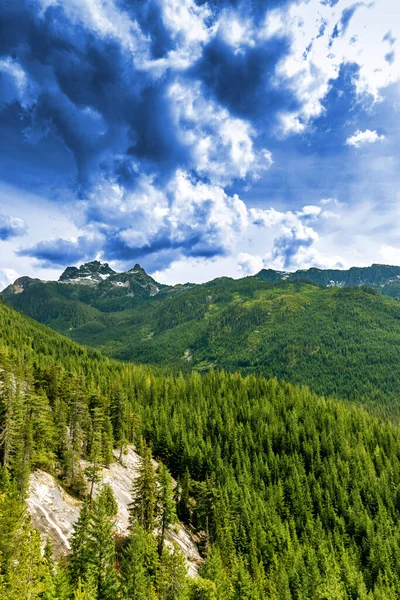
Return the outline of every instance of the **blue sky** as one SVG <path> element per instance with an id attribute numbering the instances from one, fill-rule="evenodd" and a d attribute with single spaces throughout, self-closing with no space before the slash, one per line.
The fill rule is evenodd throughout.
<path id="1" fill-rule="evenodd" d="M 377 262 L 400 264 L 400 121 L 400 7 L 397 0 L 218 0 L 5 0 L 0 9 L 0 288 L 23 273 L 51 280 L 67 266 L 99 258 L 122 270 L 139 262 L 162 282 L 203 281 L 222 275 L 240 277 L 266 267 L 284 269 L 361 266 Z"/>

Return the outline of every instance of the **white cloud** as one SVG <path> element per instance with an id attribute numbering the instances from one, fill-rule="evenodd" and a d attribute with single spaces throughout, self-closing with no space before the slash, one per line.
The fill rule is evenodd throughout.
<path id="1" fill-rule="evenodd" d="M 329 89 L 331 80 L 335 80 L 338 76 L 341 64 L 356 64 L 359 68 L 359 77 L 354 80 L 359 95 L 369 94 L 378 102 L 381 97 L 381 90 L 400 79 L 400 57 L 398 53 L 388 54 L 392 47 L 392 39 L 400 37 L 400 4 L 391 0 L 382 0 L 358 2 L 354 0 L 342 0 L 333 6 L 328 2 L 323 3 L 319 0 L 304 0 L 292 3 L 289 8 L 268 11 L 264 28 L 264 37 L 287 36 L 291 39 L 291 51 L 278 67 L 278 77 L 281 82 L 286 82 L 300 101 L 302 107 L 297 111 L 281 115 L 281 125 L 283 133 L 298 133 L 304 129 L 309 121 L 323 112 L 322 101 Z M 386 35 L 391 30 L 390 38 Z"/>
<path id="2" fill-rule="evenodd" d="M 156 254 L 168 248 L 178 254 L 211 256 L 215 253 L 224 253 L 231 249 L 238 235 L 245 231 L 248 223 L 248 216 L 246 206 L 237 195 L 229 196 L 220 186 L 195 180 L 185 171 L 177 170 L 163 188 L 158 187 L 153 178 L 145 175 L 140 176 L 135 191 L 129 192 L 117 184 L 101 179 L 93 189 L 87 203 L 83 204 L 80 219 L 80 226 L 90 225 L 95 214 L 96 226 L 92 224 L 92 230 L 96 227 L 100 235 L 116 238 L 128 248 L 145 251 L 151 247 Z"/>
<path id="3" fill-rule="evenodd" d="M 150 41 L 141 31 L 139 26 L 135 20 L 132 20 L 127 12 L 119 10 L 113 0 L 36 0 L 42 8 L 42 15 L 48 7 L 57 5 L 61 6 L 71 21 L 77 23 L 82 23 L 87 28 L 95 32 L 99 36 L 105 38 L 110 37 L 119 41 L 124 48 L 135 54 L 135 60 L 140 60 L 147 56 Z"/>
<path id="4" fill-rule="evenodd" d="M 302 209 L 299 214 L 299 216 L 306 218 L 314 218 L 321 214 L 322 210 L 321 207 L 314 205 L 307 205 L 302 208 Z"/>
<path id="5" fill-rule="evenodd" d="M 352 136 L 346 139 L 346 145 L 351 146 L 358 148 L 363 145 L 367 144 L 371 144 L 375 143 L 379 141 L 383 141 L 386 139 L 384 135 L 379 135 L 375 130 L 373 131 L 368 129 L 364 131 L 357 130 Z"/>
<path id="6" fill-rule="evenodd" d="M 324 198 L 320 200 L 320 204 L 324 205 L 334 204 L 336 208 L 337 207 L 340 208 L 345 206 L 346 205 L 344 202 L 340 201 L 336 198 Z"/>
<path id="7" fill-rule="evenodd" d="M 208 40 L 210 33 L 206 23 L 212 14 L 210 9 L 206 3 L 200 6 L 193 0 L 159 0 L 163 16 L 163 21 L 165 25 L 176 39 L 182 44 L 189 45 L 193 43 L 205 42 Z"/>
<path id="8" fill-rule="evenodd" d="M 215 27 L 208 24 L 212 13 L 207 4 L 198 6 L 194 0 L 158 0 L 159 8 L 164 25 L 169 32 L 175 43 L 175 48 L 171 49 L 164 57 L 155 59 L 151 55 L 151 37 L 143 33 L 137 21 L 126 11 L 120 10 L 114 0 L 36 0 L 42 8 L 42 15 L 49 6 L 56 5 L 61 5 L 72 22 L 81 23 L 103 38 L 110 37 L 116 39 L 131 55 L 137 67 L 147 71 L 155 77 L 160 77 L 170 68 L 177 71 L 183 71 L 192 65 L 200 56 L 202 47 L 214 33 Z"/>
<path id="9" fill-rule="evenodd" d="M 20 103 L 22 107 L 26 108 L 32 105 L 36 99 L 37 95 L 37 90 L 35 84 L 31 82 L 20 64 L 9 56 L 4 58 L 0 59 L 0 79 L 1 83 L 0 98 L 0 105 L 9 104 L 16 100 Z"/>
<path id="10" fill-rule="evenodd" d="M 343 260 L 340 256 L 327 254 L 317 249 L 321 237 L 317 229 L 330 219 L 341 216 L 331 211 L 322 210 L 320 206 L 314 205 L 305 205 L 301 210 L 281 212 L 271 208 L 266 210 L 258 209 L 251 209 L 248 214 L 253 224 L 259 227 L 266 228 L 270 233 L 270 251 L 265 254 L 262 260 L 264 266 L 279 269 L 291 269 L 306 268 L 310 266 L 331 267 L 343 264 Z M 256 262 L 259 255 L 255 255 Z M 250 258 L 247 263 L 251 265 Z"/>
<path id="11" fill-rule="evenodd" d="M 400 248 L 385 244 L 381 246 L 379 253 L 384 263 L 392 265 L 400 265 Z"/>
<path id="12" fill-rule="evenodd" d="M 1 291 L 16 280 L 17 278 L 18 280 L 19 275 L 14 269 L 4 268 L 0 268 L 0 291 Z"/>
<path id="13" fill-rule="evenodd" d="M 170 86 L 169 94 L 175 113 L 176 126 L 182 139 L 191 149 L 193 165 L 200 174 L 210 179 L 212 183 L 225 184 L 230 182 L 235 178 L 244 178 L 250 175 L 254 178 L 258 177 L 261 172 L 269 168 L 272 163 L 272 154 L 265 148 L 259 151 L 254 148 L 253 139 L 256 133 L 247 121 L 230 116 L 229 112 L 211 100 L 204 97 L 201 86 L 199 82 L 190 84 L 186 82 L 176 82 Z"/>
<path id="14" fill-rule="evenodd" d="M 252 275 L 258 273 L 264 266 L 264 261 L 262 257 L 257 255 L 253 255 L 243 252 L 238 255 L 237 259 L 238 267 L 242 271 L 244 275 Z"/>
<path id="15" fill-rule="evenodd" d="M 242 52 L 245 47 L 253 46 L 256 44 L 258 36 L 258 31 L 257 29 L 249 18 L 245 18 L 243 14 L 237 14 L 235 10 L 224 9 L 219 17 L 217 27 L 218 33 L 224 40 L 228 44 L 233 47 L 236 53 Z"/>

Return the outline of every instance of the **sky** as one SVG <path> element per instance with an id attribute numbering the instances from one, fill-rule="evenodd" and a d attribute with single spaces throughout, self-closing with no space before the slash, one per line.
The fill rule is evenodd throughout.
<path id="1" fill-rule="evenodd" d="M 21 275 L 55 280 L 66 266 L 98 259 L 121 271 L 139 263 L 161 283 L 200 282 L 222 276 L 243 277 L 266 267 L 289 271 L 312 266 L 346 268 L 377 263 L 400 264 L 400 2 L 391 0 L 0 0 L 0 290 Z"/>

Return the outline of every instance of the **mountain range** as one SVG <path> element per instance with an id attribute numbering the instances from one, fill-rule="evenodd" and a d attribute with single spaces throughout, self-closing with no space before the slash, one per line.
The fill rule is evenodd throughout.
<path id="1" fill-rule="evenodd" d="M 80 343 L 99 350 L 109 357 L 151 365 L 174 371 L 208 371 L 213 368 L 276 377 L 298 384 L 305 384 L 318 393 L 356 400 L 365 399 L 382 404 L 396 403 L 400 380 L 400 363 L 398 356 L 400 337 L 400 305 L 395 296 L 400 288 L 400 267 L 379 265 L 345 271 L 312 269 L 288 273 L 264 269 L 255 276 L 238 279 L 223 277 L 204 284 L 160 285 L 138 265 L 123 273 L 117 273 L 106 263 L 94 261 L 78 267 L 68 267 L 57 282 L 22 277 L 3 291 L 2 298 L 13 307 Z"/>

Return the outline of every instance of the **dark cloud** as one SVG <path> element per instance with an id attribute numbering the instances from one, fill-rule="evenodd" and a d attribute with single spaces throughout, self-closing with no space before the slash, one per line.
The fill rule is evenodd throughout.
<path id="1" fill-rule="evenodd" d="M 20 256 L 27 256 L 35 259 L 44 267 L 62 267 L 82 261 L 90 260 L 99 252 L 99 239 L 92 239 L 82 236 L 75 240 L 67 240 L 60 238 L 41 242 L 31 247 L 20 250 L 16 253 Z"/>
<path id="2" fill-rule="evenodd" d="M 204 49 L 202 56 L 193 69 L 193 76 L 201 79 L 218 101 L 227 107 L 235 115 L 249 119 L 263 122 L 263 126 L 275 124 L 276 115 L 279 110 L 295 110 L 299 105 L 294 95 L 287 89 L 279 89 L 274 83 L 277 65 L 289 51 L 288 40 L 281 38 L 274 38 L 265 42 L 261 46 L 247 47 L 238 52 L 224 41 L 221 37 L 217 35 Z"/>
<path id="3" fill-rule="evenodd" d="M 294 3 L 300 0 L 268 0 L 268 3 L 264 0 L 196 0 L 196 5 L 202 5 L 206 4 L 211 7 L 212 7 L 214 14 L 218 14 L 223 8 L 231 8 L 243 16 L 251 16 L 257 18 L 265 15 L 266 11 L 275 8 L 283 7 L 291 3 Z"/>
<path id="4" fill-rule="evenodd" d="M 26 3 L 19 1 L 8 5 L 1 15 L 0 30 L 9 32 L 0 42 L 1 52 L 16 59 L 39 92 L 28 111 L 20 101 L 18 109 L 18 122 L 13 122 L 20 136 L 10 136 L 18 148 L 36 138 L 35 157 L 46 154 L 46 141 L 50 136 L 59 147 L 58 155 L 70 150 L 75 160 L 79 184 L 86 185 L 94 171 L 110 159 L 113 164 L 115 155 L 136 157 L 144 162 L 144 167 L 170 168 L 185 161 L 185 153 L 174 131 L 172 119 L 165 96 L 167 77 L 154 81 L 137 67 L 118 41 L 97 36 L 79 23 L 72 24 L 61 7 L 49 7 L 42 18 L 33 12 L 34 3 Z M 0 80 L 5 101 L 13 95 L 12 84 Z M 2 137 L 8 137 L 9 123 L 4 125 Z M 33 183 L 27 180 L 27 188 Z M 21 184 L 25 180 L 22 173 Z M 121 172 L 117 165 L 119 177 Z"/>
<path id="5" fill-rule="evenodd" d="M 27 226 L 23 220 L 23 219 L 18 218 L 4 215 L 0 213 L 0 240 L 4 241 L 7 240 L 25 235 L 27 232 Z"/>
<path id="6" fill-rule="evenodd" d="M 162 17 L 160 9 L 160 4 L 155 0 L 119 0 L 118 5 L 122 9 L 132 16 L 131 17 L 137 21 L 141 29 L 145 35 L 150 37 L 151 41 L 150 49 L 152 58 L 156 59 L 164 57 L 170 50 L 174 49 L 175 45 L 170 33 L 165 26 Z"/>
<path id="7" fill-rule="evenodd" d="M 58 202 L 73 199 L 72 214 L 80 217 L 79 226 L 93 233 L 93 237 L 83 235 L 75 241 L 61 240 L 46 241 L 20 251 L 20 255 L 33 257 L 47 265 L 62 265 L 90 259 L 97 255 L 106 259 L 165 267 L 182 256 L 208 258 L 229 252 L 240 218 L 246 207 L 234 208 L 234 193 L 243 192 L 245 199 L 285 197 L 288 203 L 299 203 L 299 196 L 309 190 L 316 194 L 341 179 L 353 177 L 349 164 L 339 172 L 337 154 L 348 135 L 369 125 L 359 122 L 362 102 L 355 91 L 358 72 L 356 65 L 344 65 L 323 102 L 324 110 L 310 129 L 293 139 L 278 142 L 273 135 L 282 115 L 298 114 L 299 131 L 302 125 L 301 86 L 279 75 L 277 68 L 292 50 L 290 37 L 263 38 L 259 31 L 267 10 L 288 5 L 297 0 L 197 0 L 197 10 L 208 14 L 200 28 L 205 34 L 194 41 L 199 23 L 185 34 L 184 25 L 174 28 L 162 17 L 169 0 L 119 0 L 93 4 L 96 10 L 124 11 L 120 22 L 102 30 L 103 19 L 85 17 L 78 2 L 61 1 L 42 10 L 39 0 L 4 0 L 0 13 L 0 60 L 6 61 L 0 69 L 0 178 L 33 192 L 39 189 Z M 228 20 L 233 13 L 238 21 L 249 25 L 249 38 L 236 47 L 223 38 L 223 27 L 213 28 L 222 14 Z M 308 243 L 306 235 L 294 233 L 277 241 L 276 249 L 288 264 Z M 257 160 L 269 149 L 277 157 L 267 176 L 257 183 L 260 172 Z M 360 2 L 343 11 L 333 36 L 344 32 Z M 326 23 L 320 21 L 319 37 L 325 35 Z M 185 172 L 184 182 L 177 183 L 177 172 Z M 325 0 L 324 5 L 335 6 L 337 0 Z"/>

